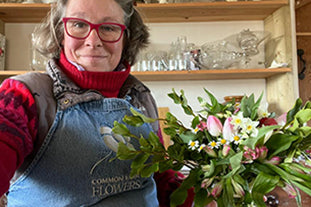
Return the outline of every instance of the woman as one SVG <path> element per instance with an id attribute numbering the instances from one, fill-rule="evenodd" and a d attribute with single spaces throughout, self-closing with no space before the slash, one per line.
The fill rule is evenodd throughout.
<path id="1" fill-rule="evenodd" d="M 124 138 L 114 135 L 111 130 L 114 121 L 122 121 L 123 116 L 133 107 L 151 117 L 157 117 L 156 105 L 148 88 L 130 74 L 130 65 L 135 63 L 137 53 L 147 45 L 149 34 L 139 15 L 133 6 L 131 0 L 59 0 L 44 23 L 36 31 L 35 47 L 43 54 L 52 58 L 47 65 L 47 73 L 30 73 L 5 80 L 0 89 L 0 151 L 3 155 L 0 159 L 0 196 L 7 191 L 8 206 L 112 206 L 168 206 L 170 192 L 178 186 L 180 179 L 176 178 L 175 173 L 171 171 L 156 175 L 157 187 L 153 178 L 129 177 L 130 163 L 118 160 L 110 161 L 116 154 L 112 151 L 120 140 L 126 142 Z M 158 123 L 152 126 L 145 125 L 137 129 L 136 133 L 146 135 L 152 130 L 158 133 Z M 130 144 L 138 144 L 130 140 Z M 191 201 L 184 205 L 190 205 Z M 158 201 L 156 187 L 158 190 Z"/>

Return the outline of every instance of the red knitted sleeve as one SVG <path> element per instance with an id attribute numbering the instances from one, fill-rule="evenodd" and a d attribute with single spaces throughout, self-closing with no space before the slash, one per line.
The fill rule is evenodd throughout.
<path id="1" fill-rule="evenodd" d="M 38 121 L 35 102 L 31 93 L 24 84 L 16 80 L 10 79 L 6 79 L 2 84 L 0 88 L 0 160 L 0 196 L 8 190 L 9 186 L 9 182 L 17 168 L 23 163 L 24 159 L 33 149 L 33 145 L 37 132 Z"/>

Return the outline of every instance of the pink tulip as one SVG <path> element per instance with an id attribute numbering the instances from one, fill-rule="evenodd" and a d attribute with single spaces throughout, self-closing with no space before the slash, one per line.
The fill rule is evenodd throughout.
<path id="1" fill-rule="evenodd" d="M 212 115 L 210 115 L 209 117 L 208 115 L 207 122 L 207 129 L 211 135 L 217 137 L 221 134 L 223 126 L 222 125 L 221 121 L 216 117 Z"/>
<path id="2" fill-rule="evenodd" d="M 222 133 L 223 133 L 223 138 L 231 142 L 231 140 L 232 142 L 235 135 L 235 132 L 233 124 L 231 124 L 232 118 L 233 117 L 230 117 L 225 120 Z"/>

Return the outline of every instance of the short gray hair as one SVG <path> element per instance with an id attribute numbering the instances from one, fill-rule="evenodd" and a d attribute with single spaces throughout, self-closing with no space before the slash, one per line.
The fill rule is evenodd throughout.
<path id="1" fill-rule="evenodd" d="M 37 26 L 34 31 L 33 42 L 33 47 L 46 57 L 51 58 L 59 58 L 62 48 L 61 44 L 64 38 L 64 26 L 62 20 L 63 16 L 64 17 L 68 0 L 58 0 L 56 4 L 57 5 L 53 5 L 48 15 L 44 18 L 42 23 Z M 115 0 L 120 6 L 124 12 L 124 21 L 127 28 L 125 32 L 126 37 L 125 45 L 123 51 L 121 62 L 126 61 L 130 64 L 133 65 L 136 61 L 137 56 L 140 50 L 146 47 L 149 43 L 149 31 L 147 26 L 143 22 L 142 18 L 133 5 L 133 0 Z"/>

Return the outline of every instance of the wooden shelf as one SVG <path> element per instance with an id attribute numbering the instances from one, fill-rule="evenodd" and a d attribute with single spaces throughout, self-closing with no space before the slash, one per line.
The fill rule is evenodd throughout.
<path id="1" fill-rule="evenodd" d="M 41 21 L 47 14 L 51 7 L 51 4 L 47 4 L 37 3 L 32 4 L 12 3 L 0 3 L 0 18 L 3 22 L 10 23 L 37 23 Z"/>
<path id="2" fill-rule="evenodd" d="M 300 36 L 311 37 L 311 32 L 298 32 L 297 31 L 296 36 Z"/>
<path id="3" fill-rule="evenodd" d="M 142 81 L 169 81 L 192 80 L 211 80 L 234 79 L 259 79 L 268 78 L 275 75 L 282 74 L 287 72 L 291 72 L 290 68 L 271 68 L 267 69 L 234 69 L 212 70 L 208 70 L 186 71 L 159 71 L 153 72 L 155 71 L 139 72 L 131 72 L 132 76 L 133 75 Z M 1 79 L 16 75 L 23 74 L 31 71 L 12 71 L 9 70 L 5 71 L 0 71 L 0 79 Z M 39 72 L 44 72 L 43 70 Z"/>
<path id="4" fill-rule="evenodd" d="M 288 4 L 288 0 L 264 0 L 262 1 L 247 1 L 225 2 L 195 2 L 185 3 L 163 4 L 158 4 L 154 3 L 150 4 L 138 4 L 137 8 L 144 18 L 145 22 L 182 22 L 189 21 L 187 22 L 202 21 L 215 21 L 254 20 L 263 20 L 279 8 Z M 35 4 L 7 3 L 0 3 L 0 18 L 3 22 L 12 23 L 36 23 L 41 21 L 46 15 L 51 8 L 51 4 L 33 3 Z"/>
<path id="5" fill-rule="evenodd" d="M 137 8 L 142 14 L 146 22 L 187 22 L 208 21 L 227 21 L 248 20 L 246 21 L 255 20 L 263 20 L 270 15 L 279 8 L 288 4 L 288 0 L 264 0 L 262 1 L 247 1 L 225 2 L 227 1 L 219 2 L 205 2 L 185 3 L 163 4 L 138 4 Z"/>
<path id="6" fill-rule="evenodd" d="M 272 68 L 270 69 L 236 69 L 214 70 L 209 70 L 187 71 L 160 71 L 152 72 L 154 71 L 140 72 L 132 72 L 131 74 L 138 78 L 139 80 L 144 81 L 170 81 L 193 80 L 211 80 L 234 79 L 261 79 L 268 78 L 275 75 L 292 71 L 290 68 Z"/>

